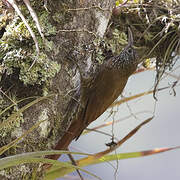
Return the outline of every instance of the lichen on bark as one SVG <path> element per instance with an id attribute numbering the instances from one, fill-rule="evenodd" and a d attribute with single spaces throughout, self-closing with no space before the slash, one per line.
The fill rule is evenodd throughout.
<path id="1" fill-rule="evenodd" d="M 1 85 L 2 91 L 8 96 L 2 95 L 3 100 L 8 102 L 5 108 L 12 104 L 12 98 L 7 98 L 13 95 L 16 100 L 17 112 L 26 105 L 36 98 L 32 97 L 53 94 L 53 97 L 42 101 L 27 108 L 22 114 L 23 121 L 19 121 L 19 125 L 10 130 L 8 136 L 3 137 L 0 142 L 1 147 L 24 133 L 38 121 L 45 120 L 42 124 L 19 143 L 18 146 L 14 146 L 10 151 L 6 151 L 2 156 L 7 156 L 24 152 L 28 152 L 51 149 L 66 131 L 71 122 L 63 119 L 66 112 L 66 108 L 75 91 L 74 90 L 79 82 L 79 78 L 75 61 L 82 67 L 87 67 L 87 59 L 91 65 L 90 58 L 92 52 L 84 51 L 83 54 L 78 53 L 78 58 L 72 61 L 70 53 L 77 49 L 82 50 L 85 45 L 89 45 L 95 38 L 95 36 L 103 36 L 110 18 L 113 5 L 113 1 L 90 1 L 83 4 L 73 1 L 60 1 L 48 1 L 48 13 L 41 3 L 45 1 L 31 1 L 33 9 L 36 11 L 45 37 L 45 43 L 41 38 L 32 19 L 29 15 L 29 13 L 22 2 L 18 4 L 35 34 L 37 38 L 40 50 L 40 53 L 36 61 L 30 70 L 28 69 L 36 58 L 36 49 L 33 41 L 28 31 L 20 19 L 12 9 L 8 11 L 13 17 L 6 22 L 6 31 L 2 38 L 0 57 L 3 70 L 1 76 Z M 13 178 L 21 179 L 23 177 L 30 178 L 35 170 L 39 166 L 32 164 L 30 165 L 25 165 L 3 171 L 3 177 L 7 179 L 13 171 Z M 78 11 L 69 9 L 74 9 L 80 7 L 92 7 L 91 9 Z M 103 11 L 93 7 L 95 5 L 109 10 Z M 23 166 L 25 167 L 26 171 L 19 173 Z M 107 21 L 103 25 L 102 18 Z M 103 30 L 103 32 L 96 32 Z M 26 101 L 22 99 L 27 98 Z M 22 100 L 19 104 L 17 102 Z M 10 113 L 7 117 L 11 115 L 11 111 Z"/>

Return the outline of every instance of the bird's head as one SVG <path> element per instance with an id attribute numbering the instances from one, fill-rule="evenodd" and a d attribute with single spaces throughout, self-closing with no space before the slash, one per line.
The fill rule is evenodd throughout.
<path id="1" fill-rule="evenodd" d="M 136 63 L 137 63 L 138 56 L 133 46 L 134 42 L 132 32 L 130 28 L 128 26 L 128 43 L 127 45 L 122 52 L 124 56 L 124 61 L 128 61 L 128 62 L 133 64 Z"/>

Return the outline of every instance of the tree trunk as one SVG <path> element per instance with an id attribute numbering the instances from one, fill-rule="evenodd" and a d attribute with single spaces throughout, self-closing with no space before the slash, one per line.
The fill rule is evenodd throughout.
<path id="1" fill-rule="evenodd" d="M 77 88 L 80 78 L 77 68 L 84 68 L 87 72 L 91 63 L 92 51 L 85 48 L 91 45 L 93 41 L 103 37 L 109 22 L 114 4 L 114 0 L 109 0 L 103 1 L 99 0 L 89 1 L 52 1 L 48 1 L 48 13 L 39 0 L 31 2 L 35 11 L 36 11 L 45 34 L 46 42 L 50 47 L 49 49 L 42 44 L 39 43 L 41 56 L 46 56 L 46 61 L 44 61 L 42 57 L 42 63 L 50 62 L 52 61 L 58 63 L 56 66 L 60 65 L 60 70 L 53 78 L 49 78 L 46 82 L 41 82 L 37 84 L 37 81 L 31 84 L 23 82 L 19 79 L 21 71 L 26 71 L 30 77 L 36 67 L 40 68 L 45 66 L 37 67 L 39 64 L 38 60 L 29 71 L 21 65 L 16 68 L 14 68 L 12 73 L 5 72 L 2 78 L 1 84 L 2 90 L 8 96 L 12 95 L 16 101 L 29 97 L 36 96 L 41 96 L 45 94 L 52 95 L 49 99 L 43 100 L 25 110 L 22 117 L 17 120 L 20 125 L 14 124 L 7 133 L 8 135 L 3 136 L 0 141 L 1 146 L 5 145 L 21 135 L 39 121 L 44 120 L 37 128 L 19 143 L 17 147 L 14 147 L 4 153 L 2 156 L 3 157 L 24 152 L 29 152 L 49 149 L 53 148 L 66 131 L 71 123 L 72 122 L 63 118 L 67 112 L 67 106 Z M 6 170 L 1 172 L 1 179 L 22 179 L 22 177 L 30 178 L 34 169 L 38 165 L 33 164 L 29 165 L 24 165 Z M 32 46 L 28 46 L 26 49 L 26 53 L 30 55 L 32 52 Z M 19 109 L 32 100 L 27 100 L 16 107 Z M 24 49 L 23 39 L 16 49 L 20 48 Z M 45 73 L 53 73 L 51 69 Z M 29 65 L 34 61 L 32 60 L 27 64 Z M 9 23 L 6 28 L 11 28 Z M 74 57 L 73 53 L 75 53 L 76 59 L 73 59 Z M 20 2 L 19 6 L 24 7 Z M 15 14 L 13 18 L 18 18 Z M 11 104 L 11 100 L 6 100 Z M 14 44 L 19 40 L 18 37 Z M 27 57 L 21 57 L 25 60 Z M 39 70 L 40 73 L 42 69 Z"/>

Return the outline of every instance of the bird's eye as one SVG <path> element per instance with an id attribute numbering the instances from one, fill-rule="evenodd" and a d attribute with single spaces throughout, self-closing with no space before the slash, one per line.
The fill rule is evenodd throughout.
<path id="1" fill-rule="evenodd" d="M 128 49 L 128 53 L 131 54 L 132 53 L 132 49 Z"/>

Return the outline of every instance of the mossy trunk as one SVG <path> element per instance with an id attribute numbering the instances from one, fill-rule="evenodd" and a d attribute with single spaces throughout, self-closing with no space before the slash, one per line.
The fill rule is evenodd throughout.
<path id="1" fill-rule="evenodd" d="M 38 58 L 31 69 L 29 69 L 36 56 L 36 51 L 29 33 L 22 23 L 21 19 L 17 16 L 13 9 L 6 7 L 3 8 L 9 13 L 3 16 L 13 16 L 6 24 L 6 31 L 1 40 L 7 40 L 9 44 L 7 48 L 1 51 L 2 66 L 4 69 L 1 79 L 1 85 L 2 91 L 7 95 L 1 96 L 3 101 L 1 109 L 10 106 L 14 101 L 14 110 L 9 111 L 3 119 L 7 118 L 11 113 L 15 113 L 19 111 L 28 103 L 41 96 L 52 95 L 49 99 L 43 100 L 29 107 L 24 111 L 20 113 L 18 118 L 14 119 L 13 123 L 2 129 L 0 141 L 1 147 L 6 144 L 19 137 L 39 121 L 44 120 L 33 132 L 28 134 L 18 145 L 3 153 L 0 157 L 4 157 L 25 152 L 29 152 L 52 149 L 68 128 L 71 122 L 66 122 L 63 118 L 66 113 L 66 109 L 71 98 L 80 80 L 76 63 L 79 64 L 79 67 L 88 68 L 88 63 L 92 63 L 90 59 L 92 52 L 86 49 L 86 46 L 91 45 L 94 40 L 103 37 L 110 19 L 114 1 L 110 0 L 103 1 L 99 0 L 89 1 L 52 1 L 48 1 L 47 10 L 43 6 L 43 1 L 34 1 L 30 3 L 36 12 L 43 30 L 45 37 L 45 44 L 41 39 L 30 16 L 27 11 L 23 3 L 18 4 L 33 30 L 34 30 L 40 47 L 40 54 Z M 1 171 L 0 179 L 30 179 L 34 171 L 39 165 L 32 164 L 30 165 L 24 165 Z M 72 54 L 77 52 L 77 59 L 72 59 Z M 18 101 L 30 97 L 21 103 L 17 103 Z M 87 7 L 91 7 L 88 9 L 82 9 Z M 41 176 L 41 170 L 38 175 Z M 18 30 L 15 32 L 15 27 Z M 82 8 L 76 10 L 76 8 Z"/>

